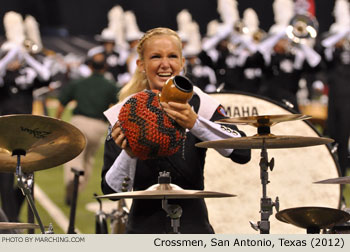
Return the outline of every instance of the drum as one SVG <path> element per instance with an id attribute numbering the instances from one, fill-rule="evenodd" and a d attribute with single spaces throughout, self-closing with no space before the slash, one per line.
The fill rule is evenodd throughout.
<path id="1" fill-rule="evenodd" d="M 288 208 L 310 206 L 338 208 L 340 204 L 341 194 L 340 185 L 329 184 L 329 185 L 312 183 L 324 179 L 338 177 L 339 173 L 338 163 L 327 145 L 308 147 L 284 149 L 267 149 L 269 161 L 273 156 L 275 160 L 274 170 L 268 172 L 270 182 L 267 186 L 267 196 L 273 200 L 278 196 L 281 210 Z M 253 234 L 258 232 L 250 227 L 249 221 L 256 223 L 260 220 L 260 200 L 262 196 L 262 187 L 260 177 L 260 150 L 252 150 L 252 158 L 249 163 L 241 165 L 221 156 L 213 149 L 208 148 L 205 167 L 205 190 L 224 192 L 238 195 L 238 197 L 221 199 L 206 199 L 210 221 L 216 233 L 245 234 Z M 263 115 L 292 114 L 290 110 L 283 105 L 262 97 L 237 93 L 216 93 L 211 95 L 223 105 L 229 117 L 237 117 Z M 271 127 L 271 133 L 277 135 L 293 135 L 319 137 L 319 133 L 306 121 L 291 121 L 277 124 Z M 270 218 L 270 234 L 289 234 L 306 233 L 303 229 L 279 221 L 275 218 L 276 208 Z M 257 133 L 257 128 L 247 125 L 238 125 L 239 129 L 243 130 L 248 137 Z"/>

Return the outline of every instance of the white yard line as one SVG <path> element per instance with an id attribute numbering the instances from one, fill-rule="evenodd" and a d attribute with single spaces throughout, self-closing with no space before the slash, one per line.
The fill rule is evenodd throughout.
<path id="1" fill-rule="evenodd" d="M 37 200 L 40 204 L 55 221 L 60 228 L 64 231 L 67 231 L 69 226 L 69 220 L 56 204 L 47 196 L 37 184 L 34 184 L 34 188 L 35 200 Z M 75 232 L 79 234 L 81 233 L 79 229 L 75 227 Z M 55 228 L 53 231 L 55 232 Z"/>

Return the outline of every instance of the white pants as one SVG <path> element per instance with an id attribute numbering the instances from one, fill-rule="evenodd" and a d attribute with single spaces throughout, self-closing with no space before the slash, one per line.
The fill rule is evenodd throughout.
<path id="1" fill-rule="evenodd" d="M 74 180 L 74 174 L 71 170 L 72 167 L 80 171 L 84 171 L 84 176 L 79 177 L 79 190 L 82 190 L 86 185 L 91 174 L 94 162 L 95 155 L 104 139 L 106 134 L 108 125 L 101 120 L 90 118 L 85 116 L 77 115 L 73 115 L 70 123 L 76 127 L 85 135 L 86 139 L 86 146 L 82 153 L 74 159 L 64 164 L 64 182 L 66 186 Z"/>

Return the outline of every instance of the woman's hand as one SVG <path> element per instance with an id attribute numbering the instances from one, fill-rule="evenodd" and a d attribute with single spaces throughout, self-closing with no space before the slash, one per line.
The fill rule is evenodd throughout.
<path id="1" fill-rule="evenodd" d="M 130 157 L 135 157 L 135 156 L 132 152 L 131 148 L 128 146 L 124 133 L 123 133 L 121 128 L 118 122 L 114 125 L 111 135 L 115 142 L 118 146 L 126 151 Z"/>
<path id="2" fill-rule="evenodd" d="M 188 103 L 185 104 L 173 102 L 166 103 L 164 102 L 160 102 L 163 107 L 164 111 L 182 127 L 188 129 L 192 129 L 196 121 L 198 116 L 196 114 Z"/>

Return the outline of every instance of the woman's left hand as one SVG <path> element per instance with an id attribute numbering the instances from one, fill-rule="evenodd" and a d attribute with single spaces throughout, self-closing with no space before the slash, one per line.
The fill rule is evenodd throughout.
<path id="1" fill-rule="evenodd" d="M 193 110 L 191 106 L 187 103 L 186 104 L 173 102 L 165 103 L 166 102 L 161 102 L 161 106 L 162 105 L 165 112 L 178 123 L 181 127 L 189 129 L 192 129 L 196 121 L 198 116 L 197 115 Z"/>

